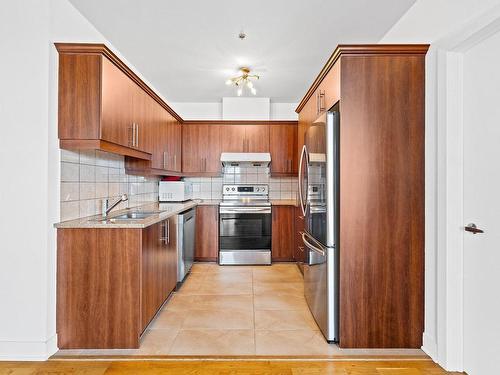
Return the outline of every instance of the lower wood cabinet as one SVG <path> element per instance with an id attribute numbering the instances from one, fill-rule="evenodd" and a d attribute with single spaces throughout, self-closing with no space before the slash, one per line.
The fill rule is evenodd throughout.
<path id="1" fill-rule="evenodd" d="M 196 220 L 195 256 L 195 261 L 217 261 L 218 253 L 219 231 L 219 222 L 218 205 L 197 205 Z"/>
<path id="2" fill-rule="evenodd" d="M 57 274 L 57 323 L 58 345 L 59 349 L 91 349 L 138 348 L 141 334 L 176 285 L 177 271 L 176 246 L 176 216 L 162 222 L 143 229 L 111 228 L 94 228 L 58 229 Z"/>
<path id="3" fill-rule="evenodd" d="M 272 257 L 272 261 L 294 261 L 295 236 L 294 226 L 295 220 L 295 206 L 272 206 L 272 246 L 271 251 Z"/>
<path id="4" fill-rule="evenodd" d="M 142 241 L 142 284 L 141 291 L 142 295 L 141 306 L 141 328 L 144 330 L 170 293 L 175 288 L 177 280 L 177 265 L 176 232 L 175 218 L 171 218 L 157 224 L 152 225 L 143 230 Z"/>

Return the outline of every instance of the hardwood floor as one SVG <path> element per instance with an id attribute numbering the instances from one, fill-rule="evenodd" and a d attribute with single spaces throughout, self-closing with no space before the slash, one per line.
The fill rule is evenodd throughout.
<path id="1" fill-rule="evenodd" d="M 47 374 L 85 374 L 89 375 L 114 374 L 186 374 L 194 375 L 199 374 L 233 374 L 237 375 L 260 374 L 272 375 L 277 374 L 312 375 L 324 374 L 341 375 L 423 375 L 456 374 L 445 371 L 430 360 L 408 361 L 316 361 L 209 361 L 202 360 L 196 361 L 68 361 L 50 360 L 46 362 L 0 362 L 0 374 L 22 375 Z"/>

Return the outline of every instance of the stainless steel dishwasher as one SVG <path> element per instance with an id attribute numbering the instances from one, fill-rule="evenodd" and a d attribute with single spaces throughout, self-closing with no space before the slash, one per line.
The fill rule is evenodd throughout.
<path id="1" fill-rule="evenodd" d="M 192 266 L 194 258 L 195 238 L 196 208 L 193 208 L 178 214 L 178 220 L 177 255 L 178 259 L 177 276 L 177 280 L 178 284 L 182 283 L 184 279 L 189 272 Z"/>

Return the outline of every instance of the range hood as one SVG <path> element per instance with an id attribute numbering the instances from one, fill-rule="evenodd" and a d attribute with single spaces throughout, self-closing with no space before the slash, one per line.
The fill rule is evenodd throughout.
<path id="1" fill-rule="evenodd" d="M 246 164 L 259 164 L 262 166 L 268 166 L 271 161 L 271 157 L 270 153 L 221 153 L 221 161 L 223 166 L 235 165 Z"/>

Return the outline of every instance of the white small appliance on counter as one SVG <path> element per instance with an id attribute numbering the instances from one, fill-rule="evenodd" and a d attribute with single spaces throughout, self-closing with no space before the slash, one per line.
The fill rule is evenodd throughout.
<path id="1" fill-rule="evenodd" d="M 179 202 L 186 201 L 192 199 L 192 185 L 190 182 L 182 181 L 159 181 L 159 202 Z"/>

